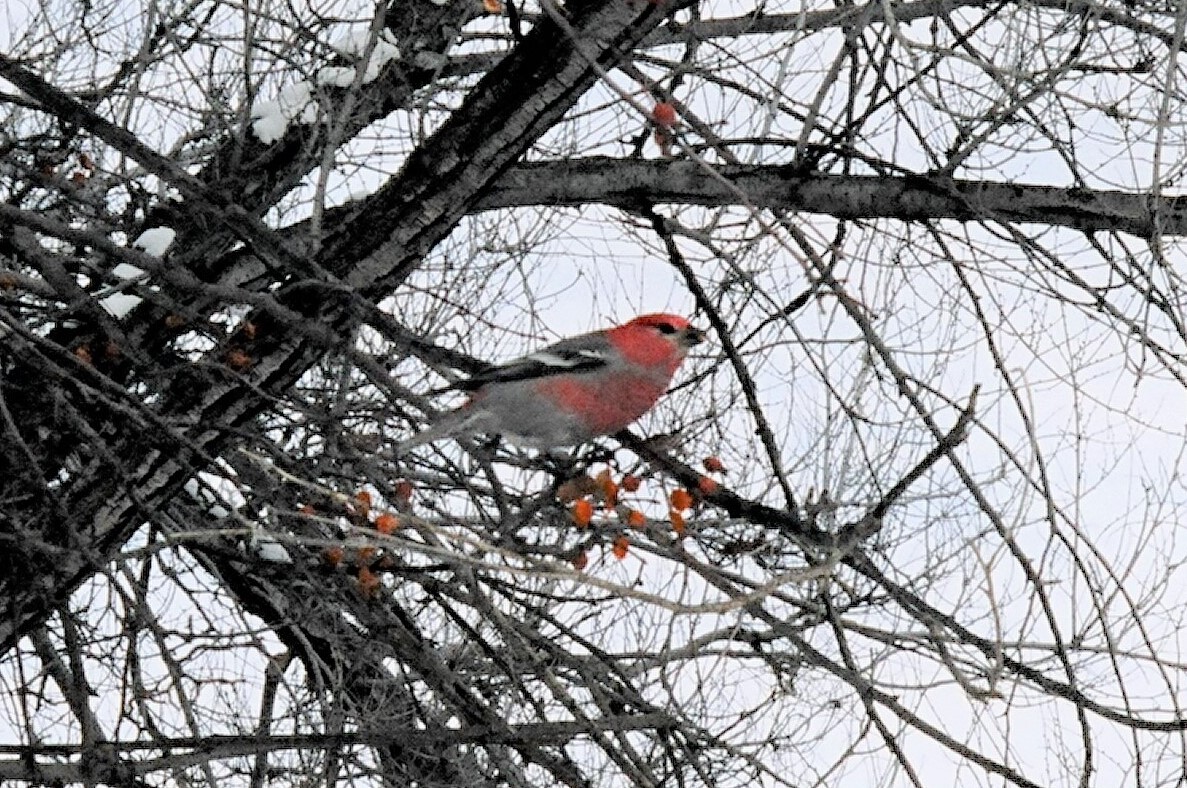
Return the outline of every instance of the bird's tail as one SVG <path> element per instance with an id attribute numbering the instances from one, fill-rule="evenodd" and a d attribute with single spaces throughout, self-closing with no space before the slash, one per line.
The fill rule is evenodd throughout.
<path id="1" fill-rule="evenodd" d="M 462 408 L 443 414 L 435 423 L 396 445 L 393 450 L 395 456 L 401 456 L 418 447 L 445 438 L 468 434 L 477 431 L 473 428 L 484 415 L 481 411 L 464 406 Z"/>

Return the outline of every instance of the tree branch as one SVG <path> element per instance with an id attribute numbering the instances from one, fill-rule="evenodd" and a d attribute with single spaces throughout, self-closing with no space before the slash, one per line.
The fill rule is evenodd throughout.
<path id="1" fill-rule="evenodd" d="M 759 207 L 831 215 L 841 219 L 891 218 L 906 221 L 949 219 L 964 221 L 1029 222 L 1073 228 L 1086 232 L 1120 231 L 1148 239 L 1158 230 L 1165 235 L 1187 235 L 1187 197 L 1164 197 L 1153 201 L 1147 194 L 963 180 L 924 175 L 893 176 L 804 173 L 790 166 L 718 165 L 715 170 Z M 477 208 L 492 209 L 531 205 L 579 205 L 601 203 L 629 209 L 643 201 L 714 206 L 737 202 L 736 192 L 727 188 L 701 165 L 686 161 L 593 158 L 523 163 L 509 170 L 478 200 Z"/>
<path id="2" fill-rule="evenodd" d="M 592 720 L 525 723 L 499 730 L 483 725 L 452 729 L 426 730 L 417 728 L 352 733 L 251 736 L 218 735 L 124 743 L 101 748 L 108 754 L 107 776 L 120 775 L 125 779 L 133 775 L 145 775 L 164 770 L 176 770 L 221 759 L 236 758 L 283 750 L 336 749 L 360 746 L 416 746 L 426 748 L 466 744 L 528 746 L 562 745 L 593 732 L 620 732 L 668 728 L 673 722 L 669 715 L 661 713 L 623 715 Z M 20 757 L 0 761 L 0 779 L 58 783 L 82 782 L 83 768 L 75 763 L 35 763 L 35 756 L 77 757 L 83 753 L 78 745 L 48 745 L 39 747 L 0 746 L 0 752 L 18 753 Z M 145 761 L 122 760 L 130 753 L 145 750 L 157 751 L 177 749 L 192 752 L 175 752 Z"/>

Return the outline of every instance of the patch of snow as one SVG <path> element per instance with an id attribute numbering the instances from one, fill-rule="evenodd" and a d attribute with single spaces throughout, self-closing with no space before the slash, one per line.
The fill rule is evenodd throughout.
<path id="1" fill-rule="evenodd" d="M 145 274 L 143 270 L 133 265 L 126 263 L 119 263 L 111 272 L 113 276 L 119 279 L 128 280 L 135 279 Z"/>
<path id="2" fill-rule="evenodd" d="M 134 240 L 132 245 L 151 255 L 159 257 L 168 249 L 176 234 L 173 229 L 165 227 L 149 228 Z M 144 300 L 141 297 L 130 293 L 116 292 L 100 299 L 100 305 L 115 318 L 122 319 Z M 145 276 L 146 272 L 138 267 L 127 263 L 119 263 L 110 271 L 114 278 L 127 281 L 138 279 Z"/>
<path id="3" fill-rule="evenodd" d="M 252 124 L 253 133 L 265 144 L 270 144 L 282 138 L 288 125 L 288 119 L 281 113 L 278 102 L 260 102 L 253 107 L 252 115 L 255 119 Z"/>
<path id="4" fill-rule="evenodd" d="M 313 100 L 314 83 L 300 81 L 283 89 L 275 99 L 265 100 L 258 96 L 251 109 L 252 130 L 256 137 L 266 144 L 271 144 L 283 137 L 291 120 L 307 125 L 316 122 L 318 115 L 318 106 Z M 376 40 L 362 76 L 362 84 L 376 80 L 385 65 L 401 56 L 395 37 L 387 30 L 383 30 Z M 367 49 L 371 37 L 368 28 L 354 27 L 337 37 L 331 44 L 332 48 L 345 57 L 360 58 Z M 327 66 L 318 70 L 314 79 L 317 87 L 331 87 L 344 88 L 354 84 L 357 74 L 356 68 L 341 66 Z"/>
<path id="5" fill-rule="evenodd" d="M 271 144 L 283 136 L 290 120 L 297 119 L 305 123 L 311 105 L 312 85 L 306 81 L 300 81 L 284 88 L 275 100 L 262 100 L 258 98 L 252 107 L 251 116 L 254 120 L 252 124 L 253 133 L 265 144 Z M 316 118 L 316 108 L 314 108 L 312 118 Z"/>
<path id="6" fill-rule="evenodd" d="M 172 243 L 176 235 L 176 231 L 167 227 L 155 227 L 146 230 L 131 244 L 151 255 L 161 257 Z"/>
<path id="7" fill-rule="evenodd" d="M 319 86 L 323 86 L 343 88 L 349 87 L 353 82 L 356 74 L 355 69 L 351 67 L 333 66 L 327 66 L 322 68 L 317 72 L 316 81 Z"/>
<path id="8" fill-rule="evenodd" d="M 400 57 L 400 51 L 393 37 L 385 30 L 380 35 L 376 43 L 370 60 L 364 73 L 363 80 L 364 84 L 372 81 L 377 78 L 383 67 L 388 63 Z"/>
<path id="9" fill-rule="evenodd" d="M 272 537 L 268 535 L 261 535 L 258 539 L 256 546 L 257 551 L 260 558 L 265 561 L 277 563 L 293 563 L 293 559 L 284 547 Z"/>
<path id="10" fill-rule="evenodd" d="M 312 97 L 312 87 L 309 82 L 302 80 L 286 87 L 280 93 L 277 100 L 282 111 L 286 113 L 290 118 L 299 114 Z"/>
<path id="11" fill-rule="evenodd" d="M 297 119 L 300 124 L 309 125 L 317 121 L 318 113 L 318 105 L 311 101 L 305 105 L 302 111 Z"/>
<path id="12" fill-rule="evenodd" d="M 400 58 L 400 52 L 396 40 L 389 30 L 384 30 L 378 36 L 363 75 L 363 84 L 368 83 L 376 79 L 384 66 L 391 61 Z M 331 43 L 331 47 L 344 56 L 356 58 L 361 57 L 366 50 L 371 38 L 370 30 L 364 28 L 356 27 L 339 36 Z"/>
<path id="13" fill-rule="evenodd" d="M 329 45 L 341 55 L 348 57 L 356 57 L 362 54 L 370 37 L 369 29 L 355 26 L 336 37 Z"/>
<path id="14" fill-rule="evenodd" d="M 275 100 L 262 100 L 258 98 L 253 105 L 251 113 L 253 133 L 263 142 L 269 144 L 283 137 L 290 121 L 295 120 L 303 124 L 310 124 L 317 120 L 317 104 L 312 101 L 313 93 L 313 86 L 310 82 L 302 80 L 284 88 Z"/>

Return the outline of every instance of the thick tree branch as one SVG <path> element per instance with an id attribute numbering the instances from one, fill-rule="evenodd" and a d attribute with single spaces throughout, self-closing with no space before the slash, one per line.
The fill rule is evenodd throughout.
<path id="1" fill-rule="evenodd" d="M 1165 235 L 1187 235 L 1187 197 L 1164 197 L 1154 200 L 1145 194 L 962 180 L 923 175 L 913 176 L 842 175 L 803 172 L 790 166 L 720 165 L 714 169 L 738 190 L 729 189 L 704 165 L 688 161 L 618 159 L 598 157 L 577 160 L 523 163 L 507 171 L 479 200 L 476 207 L 489 209 L 531 205 L 580 205 L 598 202 L 628 209 L 638 205 L 640 201 L 711 206 L 736 203 L 739 190 L 757 207 L 831 215 L 843 219 L 890 218 L 913 222 L 940 219 L 1033 223 L 1068 227 L 1087 232 L 1121 231 L 1144 238 L 1152 237 L 1156 227 Z"/>
<path id="2" fill-rule="evenodd" d="M 644 43 L 648 46 L 676 43 L 689 40 L 706 40 L 788 32 L 855 28 L 886 23 L 886 6 L 878 0 L 859 5 L 800 12 L 770 14 L 752 13 L 737 17 L 714 19 L 698 19 L 687 24 L 670 23 L 655 31 Z M 1168 47 L 1182 48 L 1183 44 L 1176 41 L 1168 12 L 1167 25 L 1161 26 L 1141 18 L 1130 10 L 1133 6 L 1111 6 L 1091 0 L 1034 0 L 1032 5 L 1055 14 L 1095 16 L 1105 23 L 1133 31 L 1139 35 L 1156 39 Z M 894 21 L 899 24 L 951 14 L 961 9 L 984 9 L 989 12 L 1000 6 L 1000 0 L 916 0 L 912 2 L 896 3 L 893 7 Z"/>

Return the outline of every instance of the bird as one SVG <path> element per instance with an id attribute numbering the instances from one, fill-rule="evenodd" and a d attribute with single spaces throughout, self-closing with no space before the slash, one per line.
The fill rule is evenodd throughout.
<path id="1" fill-rule="evenodd" d="M 689 349 L 705 341 L 705 333 L 677 314 L 655 313 L 638 316 L 623 325 L 570 337 L 530 354 L 494 367 L 447 387 L 469 392 L 469 400 L 456 409 L 445 413 L 432 425 L 396 445 L 395 454 L 399 456 L 417 447 L 446 438 L 495 435 L 517 446 L 544 450 L 574 446 L 622 430 L 646 413 L 662 397 Z"/>

